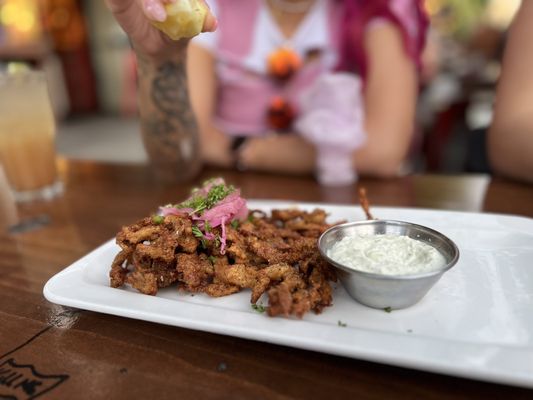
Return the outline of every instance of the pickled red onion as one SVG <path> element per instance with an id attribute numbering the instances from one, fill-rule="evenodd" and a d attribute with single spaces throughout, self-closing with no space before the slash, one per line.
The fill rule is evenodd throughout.
<path id="1" fill-rule="evenodd" d="M 247 218 L 248 212 L 246 201 L 240 195 L 240 191 L 237 190 L 229 195 L 212 208 L 207 210 L 200 215 L 193 215 L 192 220 L 200 222 L 202 230 L 203 228 L 204 230 L 206 222 L 212 227 L 216 227 L 221 226 L 221 246 L 220 250 L 221 254 L 225 254 L 226 240 L 226 231 L 225 226 L 226 222 L 231 222 L 235 220 L 242 221 Z"/>
<path id="2" fill-rule="evenodd" d="M 247 201 L 240 196 L 240 190 L 234 190 L 212 206 L 198 211 L 190 207 L 182 207 L 170 205 L 159 208 L 159 215 L 166 217 L 170 215 L 181 216 L 187 215 L 195 222 L 197 226 L 202 232 L 206 240 L 215 240 L 216 236 L 205 228 L 221 227 L 220 246 L 220 253 L 225 255 L 226 243 L 226 223 L 230 223 L 236 220 L 241 221 L 245 220 L 248 215 Z M 216 186 L 225 185 L 223 178 L 217 178 L 208 182 L 201 188 L 195 190 L 189 198 L 182 204 L 185 205 L 199 198 L 207 198 L 211 190 Z M 234 189 L 230 186 L 230 190 Z"/>

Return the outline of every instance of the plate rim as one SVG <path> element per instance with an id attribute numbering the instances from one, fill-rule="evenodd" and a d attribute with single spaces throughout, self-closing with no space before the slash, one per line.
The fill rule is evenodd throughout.
<path id="1" fill-rule="evenodd" d="M 342 343 L 335 343 L 325 346 L 308 337 L 296 339 L 288 334 L 287 327 L 293 323 L 317 325 L 315 321 L 274 319 L 281 322 L 281 333 L 264 330 L 265 321 L 272 320 L 260 314 L 247 313 L 247 319 L 252 315 L 258 323 L 251 328 L 205 321 L 193 321 L 172 314 L 165 316 L 158 312 L 150 314 L 135 310 L 125 313 L 122 307 L 113 307 L 92 302 L 90 296 L 80 299 L 72 298 L 70 277 L 78 278 L 76 289 L 91 290 L 95 286 L 100 289 L 117 290 L 109 287 L 93 284 L 83 280 L 83 271 L 97 255 L 115 245 L 114 239 L 110 239 L 53 276 L 48 280 L 43 288 L 44 297 L 50 302 L 71 307 L 184 328 L 237 337 L 324 353 L 430 372 L 497 383 L 533 388 L 533 366 L 526 363 L 533 358 L 533 346 L 507 346 L 499 344 L 460 342 L 442 338 L 413 335 L 401 335 L 397 333 L 371 330 L 366 330 L 359 327 L 350 327 L 340 330 L 337 326 L 334 334 L 343 338 Z M 521 359 L 525 367 L 521 374 L 501 368 L 485 367 L 465 362 L 465 355 L 458 354 L 459 350 L 468 352 L 467 355 L 503 357 L 511 353 L 513 357 Z M 357 211 L 358 205 L 307 202 L 292 200 L 251 199 L 247 201 L 253 209 L 254 204 L 269 204 L 269 209 L 287 205 L 328 208 L 348 208 Z M 498 217 L 523 219 L 533 225 L 533 218 L 515 215 L 498 214 L 419 208 L 387 207 L 375 206 L 372 210 L 381 211 L 400 211 L 441 213 L 472 214 L 483 217 Z M 445 348 L 448 358 L 436 359 L 433 354 L 414 355 L 400 357 L 393 349 L 400 344 L 403 349 L 419 350 L 437 343 L 443 351 Z M 376 337 L 394 340 L 380 343 L 384 346 L 379 350 L 366 348 L 368 341 L 375 342 Z M 167 298 L 146 296 L 156 302 L 176 303 Z M 319 333 L 325 334 L 336 327 L 322 328 Z M 130 293 L 138 299 L 142 294 Z M 354 337 L 350 339 L 345 338 L 349 332 Z M 430 347 L 430 353 L 435 351 L 435 347 Z M 128 293 L 123 290 L 116 293 Z M 237 309 L 231 313 L 240 313 Z M 359 209 L 361 216 L 365 214 Z M 354 344 L 356 338 L 359 342 Z"/>

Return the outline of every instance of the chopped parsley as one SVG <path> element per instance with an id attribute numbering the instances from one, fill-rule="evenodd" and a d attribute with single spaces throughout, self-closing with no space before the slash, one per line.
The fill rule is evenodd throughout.
<path id="1" fill-rule="evenodd" d="M 231 221 L 231 225 L 233 228 L 233 229 L 237 230 L 239 227 L 239 221 L 237 219 L 233 219 L 235 220 Z"/>
<path id="2" fill-rule="evenodd" d="M 390 307 L 385 307 L 383 310 L 388 313 L 391 313 L 392 312 L 392 308 Z"/>
<path id="3" fill-rule="evenodd" d="M 267 310 L 266 309 L 262 304 L 251 304 L 252 309 L 257 312 L 259 313 L 263 313 Z"/>
<path id="4" fill-rule="evenodd" d="M 207 195 L 206 202 L 206 208 L 211 208 L 220 201 L 227 197 L 227 196 L 235 191 L 234 187 L 232 185 L 228 186 L 224 184 L 220 184 L 215 186 L 210 189 Z"/>
<path id="5" fill-rule="evenodd" d="M 211 255 L 211 256 L 208 257 L 209 262 L 210 261 L 212 265 L 214 265 L 216 261 L 216 257 L 215 257 Z"/>
<path id="6" fill-rule="evenodd" d="M 164 221 L 164 217 L 160 215 L 154 215 L 152 218 L 152 222 L 157 225 L 159 225 L 163 223 Z"/>
<path id="7" fill-rule="evenodd" d="M 341 327 L 347 327 L 347 324 L 342 322 L 341 320 L 338 320 L 338 326 Z"/>
<path id="8" fill-rule="evenodd" d="M 212 186 L 206 195 L 199 193 L 201 189 L 196 189 L 193 193 L 192 198 L 184 202 L 177 205 L 177 208 L 188 208 L 192 209 L 191 214 L 196 214 L 200 213 L 205 210 L 211 208 L 219 202 L 235 191 L 235 189 L 232 185 L 228 186 L 223 183 L 216 185 Z M 204 186 L 210 183 L 209 182 L 205 182 Z"/>
<path id="9" fill-rule="evenodd" d="M 192 232 L 195 237 L 201 239 L 205 236 L 204 235 L 198 226 L 194 225 L 192 227 Z"/>
<path id="10" fill-rule="evenodd" d="M 216 178 L 205 182 L 201 188 L 197 188 L 193 190 L 191 197 L 183 202 L 170 207 L 175 213 L 180 214 L 180 212 L 188 214 L 193 223 L 192 232 L 193 236 L 201 242 L 202 248 L 212 247 L 216 247 L 220 248 L 220 253 L 225 255 L 226 243 L 226 233 L 225 224 L 231 224 L 236 230 L 239 225 L 238 221 L 233 222 L 238 216 L 248 212 L 246 205 L 246 201 L 240 196 L 240 192 L 231 185 L 226 185 L 222 178 Z M 216 229 L 221 226 L 220 232 Z"/>

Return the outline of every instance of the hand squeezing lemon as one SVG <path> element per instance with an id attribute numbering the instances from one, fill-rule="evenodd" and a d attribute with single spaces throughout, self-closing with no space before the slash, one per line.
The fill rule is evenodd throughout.
<path id="1" fill-rule="evenodd" d="M 156 21 L 152 21 L 153 25 L 163 32 L 173 40 L 178 40 L 184 38 L 190 38 L 197 35 L 202 32 L 205 20 L 208 12 L 207 8 L 203 2 L 199 0 L 179 0 L 173 3 L 165 4 L 165 10 L 167 14 L 167 18 L 163 22 Z"/>

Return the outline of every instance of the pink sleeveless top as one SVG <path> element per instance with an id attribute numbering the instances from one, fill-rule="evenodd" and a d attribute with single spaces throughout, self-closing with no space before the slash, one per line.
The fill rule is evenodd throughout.
<path id="1" fill-rule="evenodd" d="M 266 115 L 273 97 L 281 97 L 289 101 L 297 111 L 302 93 L 322 74 L 336 70 L 343 64 L 343 43 L 345 6 L 342 0 L 318 0 L 299 27 L 292 38 L 284 38 L 271 16 L 263 0 L 207 0 L 220 23 L 216 34 L 203 34 L 193 40 L 199 45 L 207 48 L 215 56 L 218 87 L 215 111 L 215 124 L 221 130 L 230 136 L 260 136 L 269 131 Z M 413 49 L 423 33 L 417 18 L 417 8 L 413 6 L 416 0 L 391 0 L 389 9 L 392 19 L 386 14 L 380 14 L 366 20 L 364 29 L 368 29 L 377 24 L 389 21 L 399 26 L 405 39 L 406 49 L 416 60 L 419 54 Z M 304 64 L 294 76 L 285 84 L 281 85 L 269 76 L 266 69 L 268 55 L 283 46 L 288 46 L 298 53 Z M 353 65 L 347 66 L 350 70 L 364 75 L 365 69 L 360 50 L 354 51 L 354 60 L 360 64 L 355 71 Z M 311 59 L 308 55 L 317 51 L 321 56 Z"/>

